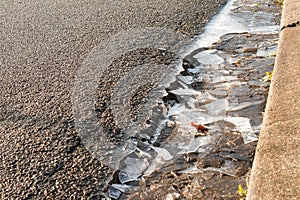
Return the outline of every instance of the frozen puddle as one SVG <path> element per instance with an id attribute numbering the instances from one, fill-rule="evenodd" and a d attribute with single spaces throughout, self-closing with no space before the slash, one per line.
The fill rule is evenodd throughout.
<path id="1" fill-rule="evenodd" d="M 214 43 L 218 41 L 220 37 L 228 33 L 241 33 L 245 32 L 252 33 L 262 33 L 266 34 L 271 33 L 276 33 L 279 29 L 279 25 L 274 25 L 272 13 L 269 14 L 265 13 L 255 12 L 255 8 L 259 8 L 263 4 L 267 4 L 268 2 L 264 0 L 255 1 L 253 0 L 247 1 L 247 2 L 239 0 L 230 0 L 219 14 L 212 20 L 208 24 L 206 28 L 204 33 L 201 35 L 192 48 L 193 49 L 201 47 L 207 47 Z M 245 4 L 251 8 L 249 9 L 243 9 L 246 7 Z"/>
<path id="2" fill-rule="evenodd" d="M 150 176 L 162 167 L 175 162 L 178 158 L 191 153 L 200 155 L 204 155 L 211 151 L 213 147 L 224 132 L 228 132 L 241 135 L 245 144 L 256 141 L 261 125 L 261 120 L 258 107 L 264 107 L 268 84 L 260 81 L 261 75 L 255 67 L 263 65 L 271 66 L 274 59 L 269 55 L 277 49 L 276 41 L 269 35 L 270 39 L 262 41 L 258 39 L 255 45 L 251 43 L 242 43 L 238 46 L 225 46 L 238 37 L 240 42 L 244 38 L 250 38 L 256 34 L 276 35 L 280 27 L 274 24 L 273 13 L 258 11 L 253 13 L 253 9 L 267 2 L 263 1 L 252 1 L 230 0 L 224 8 L 208 25 L 205 31 L 189 49 L 182 64 L 184 73 L 177 75 L 175 86 L 169 88 L 168 94 L 175 95 L 179 101 L 172 106 L 157 106 L 158 112 L 165 113 L 166 118 L 158 121 L 158 125 L 151 136 L 142 131 L 129 139 L 123 149 L 125 155 L 119 166 L 117 183 L 110 185 L 109 194 L 110 198 L 117 199 L 133 187 L 137 186 L 141 178 Z M 180 171 L 180 173 L 197 173 L 201 171 L 210 170 L 233 176 L 235 176 L 237 168 L 232 161 L 226 160 L 220 168 L 201 168 L 193 166 Z M 172 131 L 161 139 L 163 130 L 167 127 Z M 208 131 L 197 130 L 201 123 Z M 246 33 L 243 35 L 234 35 L 238 33 Z M 235 50 L 229 51 L 230 47 Z"/>

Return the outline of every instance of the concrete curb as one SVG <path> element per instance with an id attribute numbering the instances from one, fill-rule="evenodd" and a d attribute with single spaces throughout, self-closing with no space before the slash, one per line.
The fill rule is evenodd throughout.
<path id="1" fill-rule="evenodd" d="M 285 200 L 300 199 L 300 23 L 300 1 L 296 0 L 285 0 L 281 22 L 281 30 L 278 49 L 273 78 L 270 89 L 262 128 L 258 144 L 251 174 L 250 182 L 247 200 L 256 200 L 260 199 L 273 200 Z"/>

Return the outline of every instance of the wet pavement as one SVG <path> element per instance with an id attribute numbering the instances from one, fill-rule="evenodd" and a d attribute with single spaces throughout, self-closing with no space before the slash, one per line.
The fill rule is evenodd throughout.
<path id="1" fill-rule="evenodd" d="M 245 186 L 250 173 L 260 129 L 269 88 L 269 82 L 263 81 L 265 74 L 273 69 L 277 47 L 280 12 L 280 6 L 275 2 L 230 1 L 220 14 L 207 26 L 206 31 L 202 34 L 184 57 L 181 64 L 182 70 L 175 80 L 167 89 L 168 94 L 157 105 L 157 117 L 165 114 L 166 118 L 159 118 L 156 123 L 156 129 L 149 132 L 141 131 L 129 139 L 124 149 L 125 155 L 116 173 L 110 184 L 107 195 L 113 198 L 128 199 L 239 199 L 237 192 L 238 184 Z"/>
<path id="2" fill-rule="evenodd" d="M 1 168 L 1 198 L 32 199 L 49 197 L 60 199 L 75 198 L 98 199 L 105 196 L 109 199 L 237 199 L 237 184 L 244 184 L 252 163 L 268 89 L 268 83 L 261 82 L 265 71 L 272 71 L 278 36 L 279 8 L 275 1 L 230 1 L 218 23 L 218 16 L 207 29 L 192 45 L 189 37 L 202 31 L 202 26 L 224 1 L 205 1 L 175 4 L 171 1 L 140 3 L 130 4 L 114 1 L 100 7 L 94 2 L 40 4 L 33 3 L 14 5 L 2 0 L 4 12 L 9 13 L 3 18 L 5 26 L 2 33 L 2 54 L 6 56 L 1 59 L 1 94 Z M 92 94 L 96 117 L 101 127 L 101 133 L 90 128 L 87 140 L 81 133 L 81 119 L 91 115 L 78 116 L 76 98 L 86 94 L 76 91 L 80 78 L 80 66 L 90 65 L 94 55 L 102 55 L 93 49 L 98 46 L 103 47 L 111 55 L 110 48 L 123 49 L 117 43 L 109 48 L 110 43 L 101 42 L 123 29 L 144 27 L 144 25 L 166 27 L 179 34 L 168 38 L 168 48 L 163 45 L 151 46 L 141 49 L 132 49 L 118 58 L 112 56 L 113 60 L 94 86 L 98 89 Z M 183 50 L 171 46 L 182 37 L 190 44 Z M 148 35 L 161 36 L 170 32 L 160 29 L 148 29 Z M 123 85 L 132 74 L 136 75 L 130 83 L 135 90 L 128 90 L 129 86 Z M 135 36 L 142 40 L 148 40 L 139 29 Z M 209 131 L 197 131 L 200 123 Z M 153 14 L 152 4 L 157 6 L 157 13 Z M 180 74 L 169 78 L 167 72 Z M 149 72 L 150 76 L 145 76 L 144 72 Z M 142 65 L 142 70 L 135 70 Z"/>

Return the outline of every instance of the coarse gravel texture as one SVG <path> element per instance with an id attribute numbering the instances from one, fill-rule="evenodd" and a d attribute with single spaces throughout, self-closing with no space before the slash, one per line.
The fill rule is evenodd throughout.
<path id="1" fill-rule="evenodd" d="M 0 180 L 1 199 L 79 199 L 99 199 L 107 178 L 111 173 L 109 169 L 92 156 L 81 143 L 73 121 L 71 95 L 77 70 L 85 57 L 103 40 L 120 31 L 130 28 L 155 27 L 165 27 L 192 35 L 201 32 L 203 26 L 213 14 L 217 12 L 225 0 L 211 0 L 179 1 L 167 0 L 161 1 L 153 0 L 147 1 L 133 0 L 101 2 L 94 0 L 67 1 L 63 0 L 27 1 L 17 1 L 1 0 L 0 5 L 0 123 Z"/>

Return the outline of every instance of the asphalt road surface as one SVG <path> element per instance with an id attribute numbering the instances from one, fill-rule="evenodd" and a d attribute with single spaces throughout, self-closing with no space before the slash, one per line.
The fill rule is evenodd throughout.
<path id="1" fill-rule="evenodd" d="M 160 0 L 108 0 L 104 1 L 96 0 L 32 0 L 24 1 L 0 0 L 0 7 L 0 152 L 0 199 L 100 199 L 111 171 L 90 153 L 83 144 L 74 123 L 72 108 L 72 92 L 76 75 L 80 65 L 92 50 L 105 40 L 122 31 L 126 31 L 130 28 L 159 27 L 164 27 L 179 33 L 192 36 L 201 32 L 203 26 L 213 14 L 217 12 L 226 0 Z M 119 72 L 123 73 L 121 64 Z"/>

